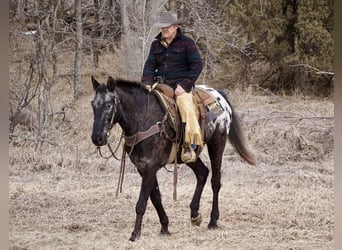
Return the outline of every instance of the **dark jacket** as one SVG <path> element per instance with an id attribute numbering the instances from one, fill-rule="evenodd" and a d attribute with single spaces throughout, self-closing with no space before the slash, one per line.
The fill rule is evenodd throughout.
<path id="1" fill-rule="evenodd" d="M 177 87 L 177 84 L 181 85 L 186 92 L 190 92 L 202 70 L 202 63 L 200 55 L 194 41 L 190 38 L 182 34 L 180 29 L 178 27 L 176 36 L 166 49 L 160 42 L 162 38 L 160 32 L 152 43 L 149 54 L 144 66 L 142 77 L 142 83 L 151 85 L 156 81 L 156 77 L 159 76 L 163 78 L 165 83 L 169 85 L 174 89 Z"/>

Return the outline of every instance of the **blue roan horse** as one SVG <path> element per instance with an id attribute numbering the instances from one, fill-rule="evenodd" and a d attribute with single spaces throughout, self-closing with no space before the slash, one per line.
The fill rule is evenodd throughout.
<path id="1" fill-rule="evenodd" d="M 159 169 L 167 164 L 172 146 L 172 139 L 176 134 L 174 130 L 165 119 L 165 113 L 154 91 L 148 92 L 140 83 L 123 80 L 115 80 L 110 76 L 106 84 L 101 84 L 92 77 L 92 84 L 96 93 L 92 103 L 94 118 L 93 129 L 91 139 L 96 146 L 102 146 L 107 144 L 107 137 L 114 124 L 118 123 L 122 129 L 126 137 L 134 136 L 138 131 L 146 131 L 157 124 L 161 131 L 141 141 L 132 147 L 125 144 L 124 150 L 129 153 L 130 160 L 136 167 L 142 178 L 141 190 L 136 206 L 136 217 L 134 229 L 129 240 L 134 241 L 140 235 L 143 216 L 145 212 L 149 196 L 157 212 L 160 220 L 162 234 L 169 234 L 168 226 L 169 220 L 163 207 L 156 174 Z M 218 228 L 217 222 L 219 215 L 219 197 L 222 157 L 226 144 L 227 138 L 242 158 L 252 165 L 256 163 L 255 157 L 246 144 L 239 117 L 230 104 L 224 91 L 215 91 L 217 98 L 223 101 L 223 113 L 207 124 L 203 140 L 207 148 L 211 163 L 212 175 L 211 183 L 213 192 L 212 209 L 208 229 Z M 202 193 L 209 171 L 199 156 L 195 162 L 187 164 L 193 171 L 197 179 L 197 183 L 190 206 L 191 212 L 191 220 L 194 225 L 199 225 L 201 221 L 201 216 L 198 210 Z M 181 163 L 179 152 L 178 154 L 178 163 Z"/>

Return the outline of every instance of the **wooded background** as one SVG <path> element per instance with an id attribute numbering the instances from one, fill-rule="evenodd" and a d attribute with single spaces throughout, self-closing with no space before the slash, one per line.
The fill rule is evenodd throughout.
<path id="1" fill-rule="evenodd" d="M 10 0 L 9 18 L 10 60 L 10 83 L 9 104 L 10 134 L 14 132 L 17 125 L 30 118 L 30 125 L 35 124 L 34 130 L 39 138 L 43 136 L 49 122 L 57 113 L 62 114 L 83 94 L 84 84 L 89 84 L 89 75 L 97 73 L 99 68 L 111 68 L 102 74 L 133 80 L 140 80 L 143 65 L 148 53 L 150 44 L 159 31 L 152 27 L 152 21 L 162 10 L 176 9 L 180 17 L 188 20 L 188 25 L 182 26 L 183 32 L 195 40 L 199 48 L 204 64 L 204 68 L 198 83 L 226 89 L 236 88 L 257 90 L 266 89 L 276 94 L 288 94 L 297 93 L 328 97 L 333 96 L 334 62 L 333 20 L 334 8 L 334 0 L 271 0 L 197 0 L 191 1 L 143 0 L 139 1 L 123 0 Z M 58 112 L 50 106 L 51 90 L 55 88 L 63 88 L 66 83 L 72 86 L 73 100 L 65 102 Z M 29 111 L 36 113 L 30 117 Z"/>
<path id="2" fill-rule="evenodd" d="M 9 249 L 232 249 L 333 249 L 335 238 L 334 167 L 334 59 L 333 24 L 334 4 L 332 0 L 149 0 L 10 0 L 9 19 L 9 186 L 8 191 Z M 197 83 L 225 89 L 243 123 L 247 141 L 258 160 L 257 167 L 250 167 L 240 159 L 230 145 L 226 147 L 222 164 L 222 187 L 220 191 L 220 217 L 218 230 L 206 230 L 211 208 L 212 195 L 209 178 L 201 200 L 202 226 L 193 228 L 189 220 L 189 206 L 195 186 L 195 177 L 189 168 L 179 166 L 177 188 L 180 201 L 172 201 L 173 174 L 169 172 L 170 165 L 158 172 L 158 179 L 164 205 L 170 219 L 170 237 L 158 236 L 160 224 L 152 203 L 148 205 L 144 218 L 142 236 L 133 244 L 127 240 L 134 224 L 134 206 L 139 194 L 141 179 L 132 163 L 127 161 L 122 193 L 115 197 L 115 191 L 119 178 L 120 160 L 101 158 L 91 140 L 93 116 L 90 102 L 94 96 L 90 75 L 103 82 L 109 77 L 140 80 L 140 75 L 152 41 L 160 30 L 152 27 L 152 21 L 162 10 L 176 9 L 181 17 L 188 20 L 189 25 L 182 25 L 182 30 L 196 41 L 205 66 Z M 118 147 L 117 156 L 122 152 L 121 127 L 115 125 L 108 140 L 113 149 Z M 206 148 L 200 157 L 210 170 L 210 163 Z M 110 150 L 103 146 L 103 156 L 110 156 Z"/>

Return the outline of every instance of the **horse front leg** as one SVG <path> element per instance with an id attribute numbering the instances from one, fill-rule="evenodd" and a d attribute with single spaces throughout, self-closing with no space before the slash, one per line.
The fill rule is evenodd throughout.
<path id="1" fill-rule="evenodd" d="M 132 233 L 130 238 L 128 239 L 131 241 L 135 241 L 137 237 L 139 237 L 141 232 L 141 228 L 143 216 L 146 210 L 147 202 L 149 196 L 154 186 L 154 180 L 156 172 L 154 171 L 145 171 L 142 174 L 139 170 L 139 172 L 142 177 L 142 182 L 138 201 L 136 205 L 136 216 L 135 225 Z"/>
<path id="2" fill-rule="evenodd" d="M 193 163 L 188 163 L 187 165 L 194 171 L 197 181 L 195 191 L 192 200 L 190 204 L 191 214 L 191 223 L 194 225 L 198 226 L 201 224 L 202 218 L 200 213 L 198 212 L 199 210 L 201 196 L 206 182 L 209 172 L 208 168 L 206 167 L 200 158 L 199 158 Z"/>
<path id="3" fill-rule="evenodd" d="M 168 235 L 170 234 L 168 228 L 169 220 L 164 209 L 163 204 L 162 206 L 161 196 L 157 179 L 156 177 L 154 182 L 155 184 L 151 191 L 150 198 L 158 214 L 161 225 L 161 229 L 160 233 L 163 234 Z"/>

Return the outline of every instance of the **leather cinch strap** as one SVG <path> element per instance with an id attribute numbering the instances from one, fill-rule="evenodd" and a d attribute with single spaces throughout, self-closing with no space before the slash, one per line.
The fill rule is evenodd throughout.
<path id="1" fill-rule="evenodd" d="M 134 146 L 140 142 L 151 136 L 160 132 L 160 127 L 158 124 L 154 124 L 156 125 L 151 126 L 148 130 L 140 132 L 138 132 L 132 136 L 129 137 L 125 136 L 124 135 L 126 145 L 131 147 Z"/>

